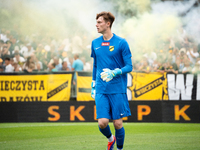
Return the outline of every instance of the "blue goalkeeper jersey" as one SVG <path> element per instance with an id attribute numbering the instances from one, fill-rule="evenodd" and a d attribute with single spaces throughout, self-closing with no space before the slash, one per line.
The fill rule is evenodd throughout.
<path id="1" fill-rule="evenodd" d="M 126 40 L 114 34 L 113 33 L 113 37 L 110 40 L 106 41 L 103 39 L 103 35 L 98 38 L 92 41 L 91 50 L 92 50 L 91 54 L 91 58 L 92 56 L 94 60 L 93 69 L 93 80 L 96 80 L 95 85 L 96 93 L 112 94 L 119 93 L 126 93 L 127 89 L 127 73 L 131 71 L 132 71 L 131 53 L 130 50 L 129 46 Z M 110 68 L 108 69 L 113 70 L 117 68 L 122 69 L 122 75 L 115 76 L 111 81 L 107 82 L 106 82 L 101 79 L 101 74 L 105 68 Z M 129 68 L 128 70 L 126 69 Z"/>

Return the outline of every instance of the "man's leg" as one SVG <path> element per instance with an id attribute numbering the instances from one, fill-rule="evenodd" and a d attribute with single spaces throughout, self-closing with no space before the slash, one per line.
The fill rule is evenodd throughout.
<path id="1" fill-rule="evenodd" d="M 117 148 L 118 150 L 122 150 L 123 148 L 124 141 L 125 135 L 125 131 L 123 126 L 123 122 L 122 117 L 121 119 L 113 120 L 113 122 L 115 129 L 115 134 L 116 138 Z"/>
<path id="2" fill-rule="evenodd" d="M 112 134 L 110 128 L 108 124 L 109 123 L 109 119 L 105 118 L 102 118 L 98 119 L 98 121 L 99 129 L 102 134 L 107 137 L 108 141 L 108 145 L 107 149 L 109 150 L 113 150 L 115 142 L 116 141 L 114 136 Z"/>
<path id="3" fill-rule="evenodd" d="M 122 150 L 123 148 L 125 136 L 125 131 L 123 126 L 123 122 L 122 118 L 130 116 L 131 114 L 128 101 L 127 95 L 124 93 L 120 94 L 110 94 L 109 97 L 112 111 L 112 115 L 113 123 L 115 128 L 115 132 L 117 147 L 118 150 Z"/>

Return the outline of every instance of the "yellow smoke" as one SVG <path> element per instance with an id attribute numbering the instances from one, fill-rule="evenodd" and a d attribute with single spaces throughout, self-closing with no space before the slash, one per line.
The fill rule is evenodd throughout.
<path id="1" fill-rule="evenodd" d="M 141 14 L 136 17 L 133 17 L 126 20 L 122 26 L 121 33 L 122 36 L 126 37 L 130 45 L 133 54 L 136 59 L 141 59 L 141 56 L 146 52 L 156 51 L 156 50 L 160 48 L 159 45 L 160 45 L 165 41 L 172 37 L 177 31 L 176 31 L 179 26 L 180 26 L 181 22 L 177 16 L 170 14 L 154 14 L 146 12 L 142 14 Z M 147 6 L 143 7 L 146 8 L 146 7 Z"/>
<path id="2" fill-rule="evenodd" d="M 151 1 L 149 0 L 128 0 L 129 3 L 135 3 L 135 4 L 137 8 L 138 12 L 142 13 L 148 11 L 150 8 Z"/>

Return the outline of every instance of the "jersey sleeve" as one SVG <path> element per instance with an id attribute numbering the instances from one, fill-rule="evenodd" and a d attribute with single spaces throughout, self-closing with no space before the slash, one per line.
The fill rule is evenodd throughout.
<path id="1" fill-rule="evenodd" d="M 94 80 L 95 82 L 96 78 L 96 74 L 97 66 L 96 61 L 96 57 L 93 46 L 93 42 L 92 41 L 91 50 L 91 57 L 93 57 L 93 67 L 92 80 Z"/>
<path id="2" fill-rule="evenodd" d="M 91 57 L 93 57 L 94 59 L 95 55 L 95 54 L 93 46 L 93 42 L 92 41 L 91 48 Z"/>
<path id="3" fill-rule="evenodd" d="M 122 73 L 123 74 L 133 71 L 132 70 L 132 60 L 131 59 L 132 55 L 128 44 L 126 40 L 124 38 L 121 44 L 122 55 L 125 66 L 122 68 L 121 67 Z"/>

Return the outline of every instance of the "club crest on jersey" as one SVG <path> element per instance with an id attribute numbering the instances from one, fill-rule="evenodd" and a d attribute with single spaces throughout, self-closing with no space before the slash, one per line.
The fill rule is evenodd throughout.
<path id="1" fill-rule="evenodd" d="M 112 51 L 114 50 L 114 46 L 109 46 L 109 51 L 113 52 Z"/>
<path id="2" fill-rule="evenodd" d="M 102 44 L 100 45 L 105 46 L 109 46 L 110 44 L 110 42 L 102 42 Z"/>

